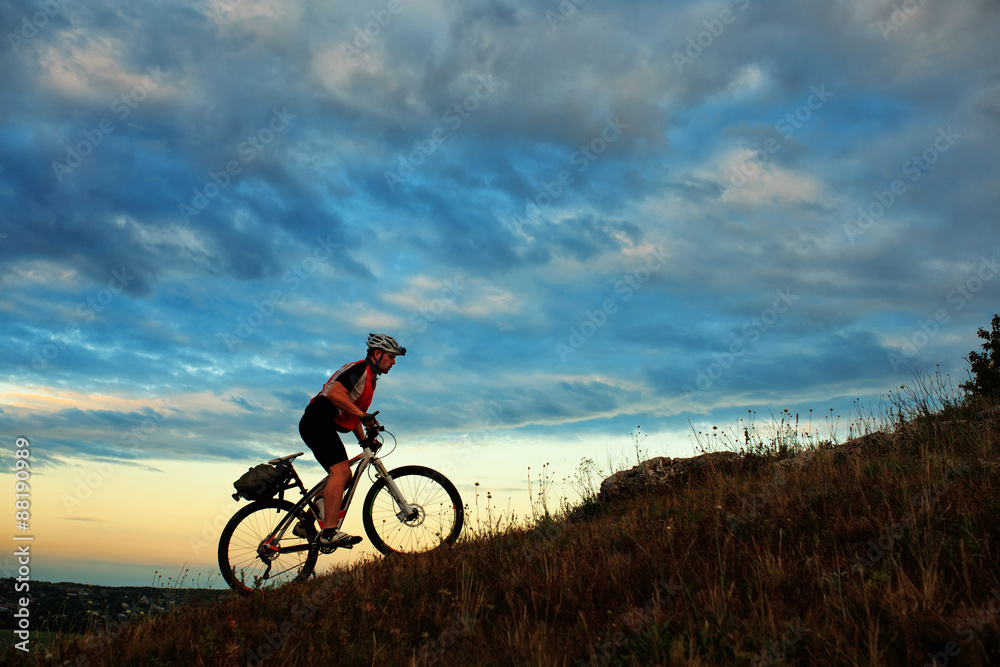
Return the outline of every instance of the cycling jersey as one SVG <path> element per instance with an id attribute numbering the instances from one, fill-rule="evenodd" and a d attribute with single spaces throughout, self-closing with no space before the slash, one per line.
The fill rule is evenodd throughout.
<path id="1" fill-rule="evenodd" d="M 366 412 L 371 403 L 377 380 L 377 376 L 366 359 L 347 364 L 334 373 L 324 385 L 322 391 L 311 400 L 310 405 L 322 396 L 328 398 L 334 384 L 339 382 L 345 388 L 352 403 L 359 408 L 362 412 Z M 339 431 L 347 433 L 354 430 L 360 422 L 360 417 L 349 414 L 337 408 L 339 413 L 334 421 Z"/>

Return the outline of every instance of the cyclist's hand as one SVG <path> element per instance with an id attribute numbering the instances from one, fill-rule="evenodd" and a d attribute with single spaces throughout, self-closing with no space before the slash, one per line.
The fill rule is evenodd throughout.
<path id="1" fill-rule="evenodd" d="M 360 418 L 361 422 L 367 427 L 377 426 L 378 424 L 375 414 L 365 413 Z"/>

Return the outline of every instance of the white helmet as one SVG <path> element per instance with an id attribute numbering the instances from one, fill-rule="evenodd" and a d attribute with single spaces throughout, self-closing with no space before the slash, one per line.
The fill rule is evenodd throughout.
<path id="1" fill-rule="evenodd" d="M 376 349 L 382 350 L 400 356 L 405 356 L 406 349 L 398 344 L 394 338 L 384 334 L 380 334 L 370 333 L 367 340 L 367 346 L 369 350 Z"/>

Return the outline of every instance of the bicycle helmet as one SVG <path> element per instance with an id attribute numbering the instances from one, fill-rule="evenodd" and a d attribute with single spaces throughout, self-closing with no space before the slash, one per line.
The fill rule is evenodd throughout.
<path id="1" fill-rule="evenodd" d="M 405 356 L 407 350 L 398 344 L 394 338 L 384 334 L 380 334 L 370 333 L 367 340 L 367 346 L 369 350 L 377 349 L 394 354 L 398 356 Z"/>

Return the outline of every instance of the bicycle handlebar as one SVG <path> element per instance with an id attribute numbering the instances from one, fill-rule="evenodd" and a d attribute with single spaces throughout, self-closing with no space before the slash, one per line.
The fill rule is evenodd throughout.
<path id="1" fill-rule="evenodd" d="M 381 432 L 386 431 L 385 427 L 378 423 L 375 418 L 379 413 L 381 411 L 376 411 L 370 415 L 372 419 L 370 420 L 374 427 L 364 423 L 366 434 L 365 439 L 358 444 L 362 447 L 374 445 L 376 436 Z"/>

